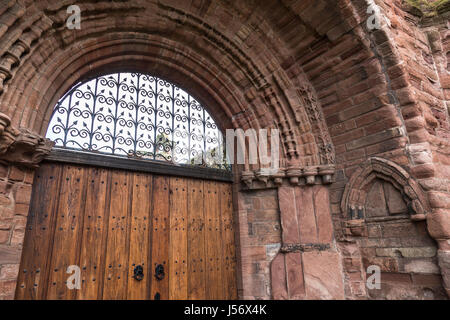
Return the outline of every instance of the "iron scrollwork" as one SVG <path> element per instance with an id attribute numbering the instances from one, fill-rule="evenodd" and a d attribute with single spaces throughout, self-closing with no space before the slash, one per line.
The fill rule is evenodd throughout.
<path id="1" fill-rule="evenodd" d="M 198 101 L 181 89 L 168 81 L 147 74 L 135 73 L 116 73 L 103 76 L 78 84 L 62 97 L 55 107 L 47 133 L 47 137 L 53 140 L 57 147 L 110 154 L 120 156 L 143 159 L 164 161 L 180 164 L 197 165 L 227 170 L 231 168 L 226 159 L 223 135 L 210 115 Z"/>

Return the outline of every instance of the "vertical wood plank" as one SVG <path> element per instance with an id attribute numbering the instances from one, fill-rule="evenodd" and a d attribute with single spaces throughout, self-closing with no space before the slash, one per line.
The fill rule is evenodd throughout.
<path id="1" fill-rule="evenodd" d="M 170 261 L 169 284 L 169 299 L 174 300 L 182 300 L 187 299 L 187 215 L 187 180 L 182 178 L 170 178 L 170 246 L 169 253 Z"/>
<path id="2" fill-rule="evenodd" d="M 130 174 L 122 171 L 113 171 L 111 181 L 111 196 L 109 213 L 108 232 L 105 256 L 106 256 L 104 267 L 103 288 L 103 294 L 102 298 L 106 300 L 120 300 L 126 298 L 127 290 L 128 252 L 129 248 L 127 243 L 128 223 L 129 200 L 131 184 Z"/>
<path id="3" fill-rule="evenodd" d="M 101 267 L 101 259 L 104 253 L 104 238 L 103 234 L 107 231 L 105 223 L 106 223 L 105 212 L 107 197 L 108 170 L 104 169 L 92 168 L 88 171 L 87 182 L 86 201 L 84 212 L 83 231 L 81 244 L 80 263 L 82 281 L 80 290 L 77 290 L 77 299 L 85 300 L 86 299 L 99 299 L 99 280 L 103 274 Z"/>
<path id="4" fill-rule="evenodd" d="M 62 173 L 58 207 L 56 214 L 56 224 L 54 234 L 53 247 L 50 264 L 47 299 L 74 299 L 76 294 L 76 290 L 69 290 L 66 284 L 66 280 L 71 276 L 65 272 L 70 265 L 78 265 L 79 253 L 83 218 L 83 214 L 85 199 L 84 197 L 86 189 L 86 169 L 82 167 L 69 165 L 64 167 Z"/>
<path id="5" fill-rule="evenodd" d="M 223 264 L 224 290 L 224 294 L 223 299 L 232 300 L 237 299 L 236 267 L 235 241 L 234 232 L 233 212 L 232 201 L 232 195 L 231 184 L 223 183 L 219 183 L 220 203 L 220 210 L 222 221 L 222 232 L 223 254 Z"/>
<path id="6" fill-rule="evenodd" d="M 128 290 L 127 299 L 140 300 L 147 298 L 147 279 L 152 276 L 151 267 L 148 261 L 150 251 L 148 234 L 150 231 L 150 215 L 152 188 L 152 176 L 147 174 L 133 173 L 133 189 L 130 228 L 131 232 L 129 237 L 130 247 L 128 265 Z M 144 279 L 140 281 L 133 278 L 134 274 L 134 269 L 139 265 L 143 267 L 144 273 Z"/>
<path id="7" fill-rule="evenodd" d="M 188 273 L 189 277 L 188 282 L 188 298 L 191 300 L 202 300 L 206 299 L 206 283 L 205 244 L 205 228 L 203 198 L 204 186 L 202 180 L 189 179 L 188 182 Z"/>
<path id="8" fill-rule="evenodd" d="M 206 256 L 207 260 L 206 267 L 206 291 L 207 299 L 221 299 L 223 295 L 222 263 L 221 223 L 220 214 L 220 206 L 218 194 L 219 190 L 216 182 L 210 181 L 204 182 L 205 188 L 204 194 L 206 237 Z"/>
<path id="9" fill-rule="evenodd" d="M 26 231 L 22 253 L 21 264 L 19 272 L 15 298 L 20 300 L 25 299 L 41 299 L 45 298 L 44 293 L 48 283 L 48 255 L 52 248 L 53 230 L 58 197 L 61 169 L 60 165 L 45 163 L 39 168 L 35 174 Z"/>
<path id="10" fill-rule="evenodd" d="M 160 176 L 155 176 L 153 180 L 152 213 L 152 230 L 150 234 L 152 252 L 149 261 L 149 265 L 151 265 L 149 278 L 151 287 L 149 299 L 154 299 L 156 294 L 159 293 L 161 301 L 169 299 L 169 276 L 170 272 L 169 257 L 170 229 L 170 224 L 169 209 L 170 205 L 169 188 L 170 187 L 169 178 Z M 158 264 L 163 265 L 165 270 L 165 276 L 163 280 L 158 280 L 154 277 L 155 269 Z"/>

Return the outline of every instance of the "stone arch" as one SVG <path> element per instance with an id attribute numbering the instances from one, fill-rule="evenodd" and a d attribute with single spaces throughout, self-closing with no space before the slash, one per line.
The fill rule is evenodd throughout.
<path id="1" fill-rule="evenodd" d="M 191 93 L 204 105 L 208 106 L 216 121 L 223 129 L 230 128 L 278 128 L 283 136 L 281 167 L 281 176 L 271 177 L 272 187 L 285 180 L 295 184 L 307 178 L 309 184 L 330 183 L 334 168 L 334 150 L 316 92 L 301 68 L 292 62 L 288 48 L 279 41 L 270 24 L 259 25 L 261 11 L 247 24 L 245 13 L 239 14 L 237 24 L 233 26 L 225 11 L 208 10 L 211 1 L 200 1 L 200 6 L 190 8 L 187 2 L 130 0 L 117 2 L 86 1 L 80 4 L 83 16 L 81 30 L 68 30 L 65 25 L 67 1 L 35 1 L 31 3 L 12 1 L 5 11 L 15 13 L 8 22 L 7 39 L 0 50 L 0 111 L 6 120 L 5 132 L 14 131 L 30 138 L 33 148 L 26 151 L 33 156 L 33 161 L 23 161 L 23 152 L 16 152 L 16 161 L 22 165 L 35 165 L 51 148 L 51 144 L 43 138 L 53 107 L 58 99 L 75 83 L 108 71 L 126 70 L 148 72 L 172 82 Z M 251 295 L 253 277 L 242 272 L 242 298 Z M 237 244 L 242 258 L 249 255 L 255 247 L 245 237 Z M 258 167 L 247 166 L 239 170 L 256 182 Z M 239 229 L 247 224 L 247 218 L 238 216 Z M 240 197 L 234 197 L 235 207 L 240 208 Z M 278 6 L 281 13 L 289 12 L 284 6 Z M 11 156 L 12 147 L 3 155 Z M 271 10 L 263 9 L 265 14 Z"/>
<path id="2" fill-rule="evenodd" d="M 372 157 L 357 170 L 353 174 L 345 188 L 341 202 L 341 209 L 344 215 L 351 218 L 358 214 L 361 219 L 366 201 L 370 188 L 376 179 L 380 179 L 389 182 L 393 187 L 399 191 L 406 202 L 412 219 L 416 221 L 425 220 L 427 214 L 432 211 L 427 198 L 420 186 L 412 176 L 403 168 L 390 160 L 376 157 Z"/>
<path id="3" fill-rule="evenodd" d="M 106 69 L 127 68 L 134 70 L 149 71 L 193 92 L 206 105 L 210 106 L 217 122 L 224 128 L 278 128 L 283 138 L 281 167 L 289 172 L 289 178 L 303 175 L 304 167 L 308 176 L 327 176 L 326 181 L 333 172 L 334 152 L 321 109 L 313 88 L 298 68 L 296 84 L 284 71 L 268 64 L 275 60 L 270 54 L 260 57 L 250 50 L 244 50 L 209 21 L 208 17 L 201 17 L 169 4 L 158 3 L 153 7 L 155 20 L 135 12 L 147 9 L 140 2 L 125 2 L 112 5 L 116 11 L 124 10 L 132 15 L 133 27 L 120 28 L 120 16 L 116 14 L 107 21 L 95 11 L 103 8 L 101 3 L 85 7 L 88 18 L 80 31 L 74 32 L 65 28 L 65 3 L 55 4 L 37 14 L 33 23 L 22 31 L 5 51 L 2 62 L 5 77 L 0 77 L 3 89 L 0 98 L 0 111 L 10 117 L 14 126 L 28 128 L 41 136 L 48 122 L 50 106 L 74 83 Z M 248 166 L 243 169 L 254 179 L 259 168 Z M 107 34 L 100 34 L 95 27 L 97 23 L 110 30 Z M 152 30 L 151 34 L 143 29 Z"/>

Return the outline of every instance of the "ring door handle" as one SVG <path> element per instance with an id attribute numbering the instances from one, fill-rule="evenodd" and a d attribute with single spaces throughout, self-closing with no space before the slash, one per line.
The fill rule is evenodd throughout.
<path id="1" fill-rule="evenodd" d="M 139 265 L 134 268 L 134 273 L 133 278 L 138 281 L 142 281 L 144 277 L 143 267 L 140 265 Z"/>
<path id="2" fill-rule="evenodd" d="M 165 276 L 164 267 L 163 265 L 159 264 L 158 264 L 155 269 L 155 278 L 159 281 L 163 280 Z"/>

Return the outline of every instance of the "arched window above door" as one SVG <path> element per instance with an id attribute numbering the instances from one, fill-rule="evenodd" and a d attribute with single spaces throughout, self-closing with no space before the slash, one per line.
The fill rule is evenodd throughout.
<path id="1" fill-rule="evenodd" d="M 134 158 L 169 162 L 176 164 L 196 165 L 222 169 L 229 169 L 226 159 L 222 133 L 210 115 L 198 101 L 182 89 L 167 81 L 151 75 L 138 73 L 128 73 L 124 72 L 105 75 L 77 84 L 59 100 L 54 109 L 46 136 L 55 142 L 55 147 Z"/>

